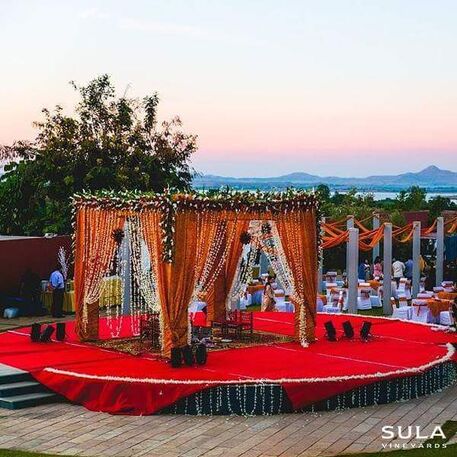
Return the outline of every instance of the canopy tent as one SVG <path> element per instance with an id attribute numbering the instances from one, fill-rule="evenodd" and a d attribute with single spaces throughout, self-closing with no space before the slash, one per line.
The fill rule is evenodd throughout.
<path id="1" fill-rule="evenodd" d="M 196 293 L 207 300 L 209 316 L 218 316 L 226 311 L 226 303 L 234 285 L 244 244 L 249 236 L 251 221 L 270 221 L 277 231 L 292 290 L 290 299 L 295 308 L 295 337 L 305 346 L 314 339 L 318 252 L 320 240 L 318 202 L 314 194 L 301 191 L 291 191 L 280 193 L 228 192 L 213 193 L 120 194 L 104 193 L 93 195 L 83 194 L 74 197 L 75 217 L 75 291 L 77 334 L 81 340 L 98 340 L 99 300 L 104 287 L 104 279 L 113 268 L 126 223 L 133 235 L 131 246 L 146 245 L 150 260 L 150 270 L 147 279 L 136 261 L 132 262 L 132 270 L 139 292 L 144 294 L 145 289 L 155 288 L 149 298 L 150 306 L 155 305 L 160 312 L 162 324 L 162 348 L 165 355 L 169 354 L 172 347 L 182 347 L 188 343 L 188 305 Z M 137 315 L 143 312 L 141 308 L 136 308 Z"/>

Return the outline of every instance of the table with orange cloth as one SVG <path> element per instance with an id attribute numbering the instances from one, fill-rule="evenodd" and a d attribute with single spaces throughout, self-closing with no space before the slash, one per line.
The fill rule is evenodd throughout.
<path id="1" fill-rule="evenodd" d="M 438 298 L 444 300 L 451 300 L 453 301 L 456 297 L 457 299 L 457 292 L 448 292 L 442 291 L 437 294 Z"/>
<path id="2" fill-rule="evenodd" d="M 381 285 L 381 282 L 375 280 L 372 280 L 368 281 L 368 282 L 373 290 L 377 290 Z"/>
<path id="3" fill-rule="evenodd" d="M 429 309 L 434 318 L 438 318 L 440 314 L 440 312 L 444 311 L 448 311 L 451 304 L 451 300 L 445 300 L 429 299 L 426 301 L 428 305 L 426 305 Z"/>

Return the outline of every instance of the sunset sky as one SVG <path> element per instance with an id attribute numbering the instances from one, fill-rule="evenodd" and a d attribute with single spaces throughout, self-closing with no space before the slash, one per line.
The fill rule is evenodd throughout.
<path id="1" fill-rule="evenodd" d="M 40 119 L 40 110 L 58 103 L 70 110 L 77 98 L 67 82 L 72 79 L 82 84 L 103 73 L 110 73 L 121 95 L 129 85 L 128 96 L 139 96 L 158 91 L 161 99 L 160 115 L 163 119 L 180 114 L 186 130 L 199 135 L 199 151 L 193 159 L 194 168 L 204 173 L 235 176 L 272 176 L 299 171 L 323 175 L 359 176 L 420 170 L 431 163 L 457 172 L 457 1 L 449 0 L 296 0 L 220 0 L 40 1 L 0 0 L 0 144 L 34 137 L 32 121 Z"/>

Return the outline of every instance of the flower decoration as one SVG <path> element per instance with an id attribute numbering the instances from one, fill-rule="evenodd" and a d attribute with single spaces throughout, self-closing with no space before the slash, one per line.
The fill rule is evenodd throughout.
<path id="1" fill-rule="evenodd" d="M 120 228 L 117 228 L 113 230 L 112 235 L 111 235 L 115 242 L 119 245 L 121 244 L 124 237 L 124 230 Z"/>
<path id="2" fill-rule="evenodd" d="M 268 222 L 264 222 L 261 227 L 261 232 L 263 235 L 267 235 L 271 233 L 272 229 L 271 224 Z"/>
<path id="3" fill-rule="evenodd" d="M 252 240 L 251 234 L 250 236 L 249 232 L 245 231 L 240 236 L 240 241 L 243 245 L 247 245 L 251 243 L 251 238 Z"/>

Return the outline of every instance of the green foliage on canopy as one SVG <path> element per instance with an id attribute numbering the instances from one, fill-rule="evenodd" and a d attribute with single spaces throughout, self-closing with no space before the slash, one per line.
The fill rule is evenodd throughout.
<path id="1" fill-rule="evenodd" d="M 54 111 L 43 110 L 44 120 L 35 124 L 38 130 L 35 140 L 30 142 L 17 142 L 12 146 L 2 146 L 2 157 L 15 160 L 5 167 L 6 172 L 0 180 L 0 234 L 39 235 L 48 232 L 66 234 L 71 232 L 71 212 L 70 197 L 75 193 L 105 189 L 117 191 L 134 190 L 159 192 L 169 187 L 181 190 L 189 190 L 192 176 L 189 159 L 196 149 L 196 136 L 184 133 L 178 116 L 167 122 L 157 123 L 158 94 L 154 93 L 140 100 L 126 97 L 116 97 L 114 86 L 106 74 L 81 87 L 71 83 L 75 90 L 79 92 L 80 100 L 73 115 L 65 115 L 61 106 L 57 106 Z"/>

